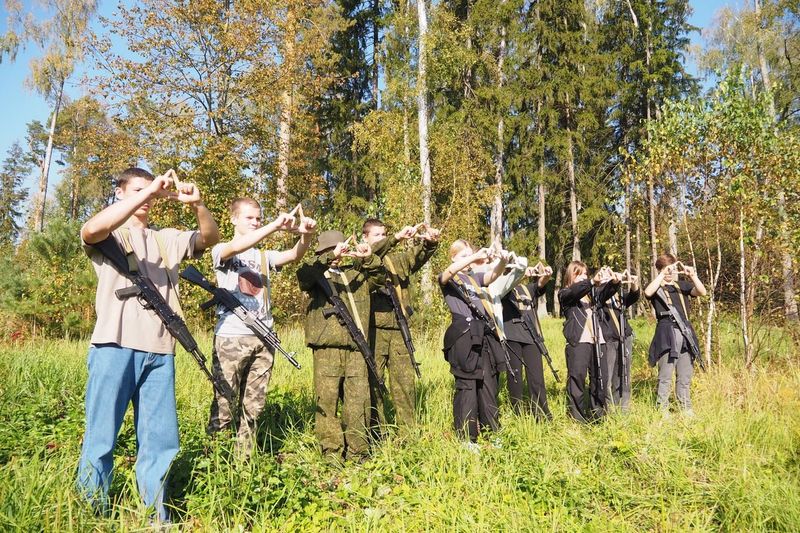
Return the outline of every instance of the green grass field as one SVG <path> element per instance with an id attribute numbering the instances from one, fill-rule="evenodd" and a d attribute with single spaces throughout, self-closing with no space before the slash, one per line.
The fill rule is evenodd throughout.
<path id="1" fill-rule="evenodd" d="M 452 379 L 441 355 L 441 335 L 417 339 L 423 378 L 418 384 L 420 425 L 412 431 L 397 433 L 377 447 L 368 463 L 341 465 L 324 460 L 316 449 L 312 426 L 311 359 L 298 329 L 284 332 L 284 345 L 299 352 L 300 372 L 278 357 L 260 435 L 260 449 L 248 463 L 235 460 L 232 437 L 211 441 L 204 433 L 212 390 L 187 354 L 179 352 L 177 393 L 182 449 L 173 467 L 170 484 L 175 521 L 185 530 L 445 530 L 494 531 L 500 530 L 619 531 L 657 530 L 800 531 L 800 376 L 797 357 L 787 342 L 768 354 L 755 371 L 745 371 L 737 361 L 734 328 L 724 334 L 724 367 L 696 374 L 692 390 L 697 416 L 691 420 L 678 415 L 665 420 L 654 408 L 655 373 L 644 362 L 652 326 L 638 321 L 633 375 L 634 403 L 631 414 L 610 416 L 605 422 L 584 428 L 565 415 L 563 389 L 547 376 L 554 422 L 536 425 L 531 417 L 511 415 L 505 392 L 501 394 L 502 449 L 484 444 L 478 456 L 462 448 L 451 430 Z M 149 513 L 139 505 L 133 470 L 136 448 L 130 411 L 120 434 L 112 493 L 115 503 L 112 517 L 96 517 L 77 497 L 72 488 L 83 428 L 86 342 L 42 341 L 0 348 L 0 530 L 48 531 L 93 530 L 137 530 L 147 528 Z M 560 320 L 544 322 L 547 341 L 561 375 L 565 376 Z M 203 338 L 202 347 L 210 355 L 209 338 Z"/>

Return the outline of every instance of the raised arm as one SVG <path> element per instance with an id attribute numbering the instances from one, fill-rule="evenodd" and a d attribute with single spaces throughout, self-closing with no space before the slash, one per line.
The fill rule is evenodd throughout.
<path id="1" fill-rule="evenodd" d="M 569 287 L 563 288 L 559 291 L 559 300 L 563 308 L 564 307 L 574 305 L 583 297 L 590 293 L 593 282 L 591 279 L 587 279 L 572 284 Z"/>
<path id="2" fill-rule="evenodd" d="M 701 297 L 706 295 L 707 291 L 704 285 L 697 275 L 695 268 L 686 266 L 685 271 L 694 285 L 690 295 L 696 297 Z"/>
<path id="3" fill-rule="evenodd" d="M 302 217 L 298 231 L 299 231 L 301 236 L 293 248 L 279 252 L 276 259 L 275 264 L 279 267 L 289 263 L 295 262 L 302 259 L 309 247 L 316 231 L 316 220 L 306 217 Z"/>
<path id="4" fill-rule="evenodd" d="M 648 299 L 652 298 L 659 288 L 664 281 L 664 277 L 667 272 L 667 269 L 672 269 L 674 265 L 666 265 L 647 286 L 644 290 L 644 294 Z"/>
<path id="5" fill-rule="evenodd" d="M 273 221 L 246 234 L 236 236 L 230 241 L 221 246 L 220 255 L 220 259 L 224 261 L 236 255 L 253 247 L 268 236 L 277 231 L 292 228 L 294 217 L 286 213 L 280 213 Z"/>
<path id="6" fill-rule="evenodd" d="M 130 191 L 125 197 L 107 207 L 89 219 L 81 229 L 81 239 L 87 244 L 96 244 L 107 238 L 113 231 L 121 226 L 143 205 L 155 198 L 171 197 L 176 199 L 177 193 L 169 189 L 173 186 L 173 179 L 167 174 L 157 177 L 142 189 Z"/>
<path id="7" fill-rule="evenodd" d="M 487 260 L 489 256 L 488 249 L 482 248 L 473 254 L 462 258 L 452 263 L 440 274 L 439 281 L 441 285 L 446 285 L 457 273 L 478 261 Z"/>

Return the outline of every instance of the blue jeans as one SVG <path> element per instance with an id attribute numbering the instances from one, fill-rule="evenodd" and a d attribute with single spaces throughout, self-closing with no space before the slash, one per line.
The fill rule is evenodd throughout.
<path id="1" fill-rule="evenodd" d="M 163 503 L 167 472 L 179 448 L 174 378 L 174 355 L 143 352 L 114 345 L 94 345 L 89 349 L 88 362 L 89 376 L 85 400 L 86 424 L 81 456 L 78 467 L 77 486 L 82 495 L 100 511 L 108 512 L 108 492 L 112 475 L 114 446 L 129 402 L 133 402 L 137 447 L 137 460 L 135 466 L 138 489 L 146 505 L 155 509 L 160 520 L 168 520 L 168 514 Z"/>

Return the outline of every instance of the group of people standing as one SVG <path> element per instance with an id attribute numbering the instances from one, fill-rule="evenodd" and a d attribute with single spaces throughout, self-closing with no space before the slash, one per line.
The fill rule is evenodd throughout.
<path id="1" fill-rule="evenodd" d="M 365 220 L 360 238 L 332 230 L 317 233 L 317 223 L 298 207 L 264 224 L 261 206 L 251 198 L 237 198 L 231 205 L 232 240 L 221 242 L 218 228 L 194 184 L 181 182 L 173 171 L 157 177 L 142 169 L 131 168 L 118 175 L 115 202 L 88 220 L 81 230 L 81 239 L 98 277 L 96 301 L 97 320 L 89 349 L 85 431 L 76 484 L 82 495 L 100 510 L 106 510 L 116 440 L 128 404 L 132 402 L 138 447 L 136 472 L 140 495 L 161 521 L 169 520 L 164 501 L 164 486 L 169 467 L 179 448 L 174 380 L 175 332 L 140 299 L 119 296 L 131 286 L 131 272 L 146 276 L 168 305 L 180 313 L 177 285 L 180 261 L 198 257 L 209 247 L 218 287 L 230 292 L 265 328 L 273 328 L 270 298 L 272 273 L 304 257 L 317 236 L 312 258 L 296 269 L 299 288 L 309 296 L 305 322 L 305 343 L 313 351 L 314 430 L 323 454 L 340 459 L 363 461 L 373 439 L 379 438 L 387 424 L 390 395 L 397 427 L 413 425 L 416 411 L 416 376 L 420 375 L 406 321 L 413 314 L 410 277 L 430 259 L 439 245 L 440 231 L 425 224 L 409 225 L 392 234 L 378 218 Z M 500 374 L 505 371 L 512 407 L 544 421 L 552 418 L 545 386 L 543 358 L 552 366 L 537 315 L 537 305 L 553 270 L 495 246 L 475 250 L 463 239 L 450 246 L 451 264 L 437 278 L 453 319 L 444 336 L 444 354 L 455 380 L 453 404 L 454 427 L 467 446 L 474 447 L 481 431 L 499 429 L 498 391 Z M 614 403 L 627 410 L 630 399 L 631 331 L 625 320 L 625 309 L 640 297 L 636 279 L 602 268 L 590 278 L 584 263 L 572 262 L 567 268 L 559 298 L 565 322 L 569 414 L 580 421 L 596 420 Z M 210 434 L 235 427 L 238 450 L 248 456 L 254 444 L 257 421 L 264 408 L 276 350 L 258 335 L 250 320 L 222 305 L 217 307 L 211 375 L 215 390 L 207 429 Z M 650 364 L 659 366 L 659 403 L 667 410 L 673 371 L 678 375 L 677 399 L 690 411 L 689 388 L 693 356 L 683 332 L 675 324 L 674 312 L 688 316 L 688 297 L 706 293 L 692 268 L 682 268 L 692 281 L 677 281 L 675 257 L 664 255 L 656 265 L 660 273 L 643 292 L 653 302 L 659 322 L 650 351 Z M 149 223 L 149 210 L 156 198 L 175 200 L 191 208 L 197 218 L 198 231 L 153 228 Z M 293 246 L 284 250 L 259 250 L 262 240 L 280 231 L 299 235 Z M 124 251 L 130 271 L 124 273 L 106 256 L 109 242 Z"/>

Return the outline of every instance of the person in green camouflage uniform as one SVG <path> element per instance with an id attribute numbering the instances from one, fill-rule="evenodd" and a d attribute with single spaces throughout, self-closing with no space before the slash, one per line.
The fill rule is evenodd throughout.
<path id="1" fill-rule="evenodd" d="M 390 395 L 395 411 L 395 421 L 398 426 L 408 426 L 414 424 L 416 407 L 415 373 L 409 353 L 404 343 L 390 297 L 386 292 L 386 287 L 371 293 L 371 307 L 373 322 L 369 338 L 375 357 L 379 375 L 383 379 L 388 368 L 390 375 Z M 407 320 L 412 315 L 410 288 L 410 277 L 430 259 L 438 245 L 439 231 L 428 227 L 418 234 L 416 227 L 408 226 L 387 237 L 385 224 L 377 219 L 369 219 L 363 224 L 362 231 L 365 241 L 372 246 L 373 254 L 381 258 L 381 277 L 390 279 L 396 289 Z M 373 424 L 385 423 L 387 419 L 386 409 L 380 395 L 374 395 L 378 420 L 373 420 Z M 419 236 L 419 242 L 410 247 L 398 249 L 397 244 Z"/>
<path id="2" fill-rule="evenodd" d="M 380 259 L 372 254 L 368 244 L 352 245 L 345 244 L 343 233 L 336 231 L 326 231 L 319 235 L 315 261 L 301 266 L 297 272 L 299 287 L 310 297 L 305 325 L 306 344 L 313 350 L 315 405 L 315 433 L 324 454 L 354 459 L 364 458 L 368 452 L 368 423 L 370 408 L 370 388 L 367 366 L 353 339 L 334 314 L 325 317 L 323 311 L 331 307 L 317 280 L 324 277 L 345 303 L 352 317 L 366 336 L 370 324 L 369 301 L 370 290 L 377 288 L 382 282 L 380 275 Z M 340 264 L 346 256 L 357 258 L 355 264 L 349 265 Z M 337 414 L 341 389 L 342 393 L 341 417 Z"/>

